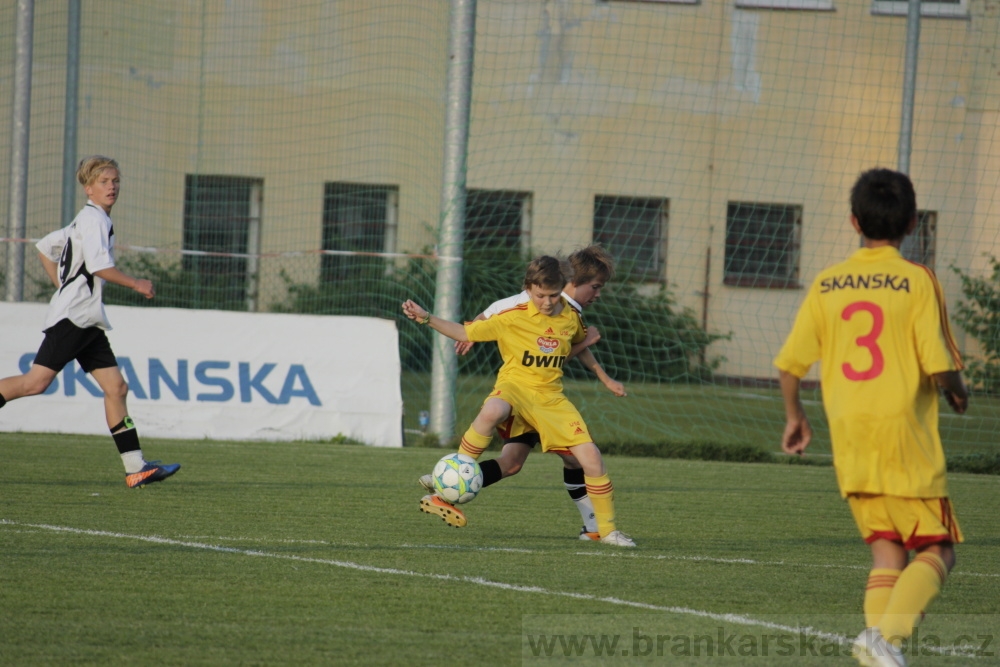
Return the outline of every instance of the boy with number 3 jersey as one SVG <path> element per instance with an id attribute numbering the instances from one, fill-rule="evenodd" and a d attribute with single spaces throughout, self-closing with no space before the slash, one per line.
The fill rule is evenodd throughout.
<path id="1" fill-rule="evenodd" d="M 916 225 L 916 199 L 909 177 L 885 168 L 863 172 L 851 190 L 851 222 L 865 244 L 848 259 L 819 273 L 799 310 L 792 331 L 776 359 L 786 411 L 786 425 L 782 440 L 784 452 L 801 454 L 813 435 L 799 397 L 800 380 L 814 363 L 820 360 L 823 402 L 829 423 L 837 481 L 874 559 L 863 603 L 867 629 L 855 639 L 854 654 L 863 665 L 906 665 L 900 646 L 940 588 L 955 562 L 954 544 L 963 539 L 948 497 L 944 456 L 938 429 L 938 384 L 955 412 L 964 413 L 969 398 L 959 372 L 962 366 L 949 326 L 941 287 L 930 268 L 903 259 L 898 247 Z M 909 551 L 917 553 L 910 563 Z"/>

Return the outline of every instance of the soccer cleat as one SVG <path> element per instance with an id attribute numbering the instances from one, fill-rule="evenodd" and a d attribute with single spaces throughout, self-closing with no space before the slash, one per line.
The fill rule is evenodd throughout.
<path id="1" fill-rule="evenodd" d="M 459 510 L 436 495 L 431 494 L 423 497 L 420 502 L 420 510 L 425 513 L 438 515 L 449 525 L 455 527 L 462 527 L 466 525 L 467 521 L 464 513 Z"/>
<path id="2" fill-rule="evenodd" d="M 126 474 L 126 483 L 129 488 L 137 488 L 150 483 L 161 481 L 177 472 L 181 468 L 180 464 L 169 464 L 161 465 L 159 461 L 147 462 L 141 470 L 135 473 Z"/>
<path id="3" fill-rule="evenodd" d="M 599 543 L 623 547 L 633 548 L 637 545 L 632 538 L 623 533 L 619 530 L 615 530 L 599 539 Z"/>
<path id="4" fill-rule="evenodd" d="M 862 666 L 869 667 L 906 667 L 907 663 L 901 650 L 883 638 L 878 628 L 867 628 L 858 635 L 853 644 L 853 655 Z"/>
<path id="5" fill-rule="evenodd" d="M 600 541 L 600 536 L 598 532 L 588 532 L 585 525 L 583 526 L 579 534 L 579 541 Z"/>
<path id="6" fill-rule="evenodd" d="M 425 474 L 418 479 L 419 483 L 427 492 L 431 494 L 435 494 L 436 492 L 433 481 L 433 478 L 431 474 Z"/>

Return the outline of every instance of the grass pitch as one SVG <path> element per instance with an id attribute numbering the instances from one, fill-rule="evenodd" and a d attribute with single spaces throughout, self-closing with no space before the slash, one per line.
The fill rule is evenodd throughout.
<path id="1" fill-rule="evenodd" d="M 470 526 L 457 530 L 419 511 L 417 477 L 445 452 L 426 449 L 385 450 L 332 444 L 145 441 L 146 455 L 184 464 L 176 477 L 142 490 L 128 490 L 111 439 L 95 437 L 3 434 L 0 448 L 0 665 L 95 664 L 219 665 L 331 664 L 396 665 L 494 664 L 851 665 L 846 642 L 862 628 L 861 604 L 869 556 L 836 489 L 832 469 L 608 457 L 620 527 L 637 539 L 640 548 L 629 551 L 576 540 L 580 519 L 562 487 L 559 460 L 535 453 L 519 475 L 488 489 L 466 508 Z M 1000 639 L 1000 477 L 951 475 L 951 491 L 967 542 L 958 548 L 958 565 L 922 626 L 912 665 L 997 665 Z"/>

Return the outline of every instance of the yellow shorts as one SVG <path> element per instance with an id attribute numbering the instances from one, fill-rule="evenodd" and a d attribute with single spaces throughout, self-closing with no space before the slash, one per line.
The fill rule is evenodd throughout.
<path id="1" fill-rule="evenodd" d="M 543 452 L 565 449 L 593 441 L 588 428 L 575 406 L 560 392 L 541 392 L 508 383 L 496 384 L 488 398 L 500 398 L 512 406 L 512 415 L 497 428 L 502 438 L 508 438 L 532 431 L 538 431 Z"/>
<path id="2" fill-rule="evenodd" d="M 938 543 L 961 543 L 964 539 L 948 497 L 926 499 L 867 494 L 848 494 L 847 499 L 857 525 L 866 543 L 871 543 L 878 539 L 886 539 L 903 545 L 906 549 L 911 550 Z"/>

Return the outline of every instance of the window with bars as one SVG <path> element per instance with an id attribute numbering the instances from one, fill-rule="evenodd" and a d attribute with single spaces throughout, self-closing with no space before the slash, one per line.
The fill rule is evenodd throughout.
<path id="1" fill-rule="evenodd" d="M 398 186 L 334 182 L 324 184 L 322 231 L 322 249 L 328 251 L 343 251 L 344 255 L 326 254 L 321 257 L 320 281 L 326 283 L 355 278 L 370 278 L 384 275 L 388 265 L 387 258 L 354 253 L 395 253 L 397 230 Z"/>
<path id="2" fill-rule="evenodd" d="M 922 264 L 933 270 L 935 261 L 936 247 L 936 237 L 937 213 L 932 211 L 917 211 L 917 225 L 914 232 L 905 237 L 901 245 L 900 250 L 904 257 L 908 260 Z"/>
<path id="3" fill-rule="evenodd" d="M 465 250 L 490 249 L 503 249 L 519 252 L 527 252 L 530 248 L 532 197 L 531 193 L 513 191 L 469 189 L 467 193 L 465 228 Z"/>
<path id="4" fill-rule="evenodd" d="M 207 254 L 183 254 L 183 269 L 192 275 L 195 306 L 256 311 L 257 277 L 262 203 L 263 181 L 259 179 L 229 176 L 188 174 L 185 178 L 183 249 Z"/>
<path id="5" fill-rule="evenodd" d="M 724 283 L 731 286 L 769 288 L 799 288 L 799 263 L 802 207 L 795 205 L 767 204 L 743 202 L 729 202 L 727 210 L 724 272 Z"/>
<path id="6" fill-rule="evenodd" d="M 921 16 L 929 18 L 965 18 L 969 16 L 968 0 L 922 0 L 920 7 Z M 871 7 L 871 14 L 876 15 L 904 16 L 908 14 L 908 0 L 873 0 Z"/>
<path id="7" fill-rule="evenodd" d="M 648 281 L 662 281 L 665 277 L 667 225 L 669 200 L 662 198 L 644 198 L 624 196 L 596 195 L 594 204 L 593 241 L 602 244 L 616 260 L 617 269 L 625 275 Z"/>

